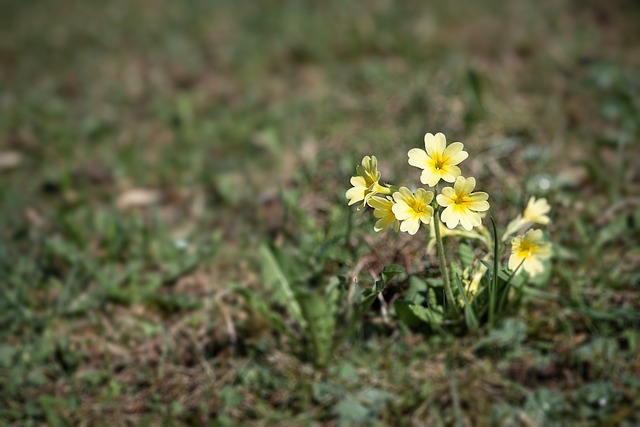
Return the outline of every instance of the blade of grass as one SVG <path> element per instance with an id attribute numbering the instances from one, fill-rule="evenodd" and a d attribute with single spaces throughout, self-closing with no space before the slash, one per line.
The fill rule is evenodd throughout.
<path id="1" fill-rule="evenodd" d="M 492 224 L 492 230 L 494 246 L 493 251 L 494 252 L 493 273 L 491 282 L 490 297 L 489 325 L 492 328 L 494 325 L 497 294 L 498 274 L 498 247 L 499 243 L 497 233 L 497 229 L 493 218 L 491 215 L 490 219 Z"/>

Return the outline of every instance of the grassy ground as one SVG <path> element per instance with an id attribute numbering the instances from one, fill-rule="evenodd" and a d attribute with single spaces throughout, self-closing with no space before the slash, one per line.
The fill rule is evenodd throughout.
<path id="1" fill-rule="evenodd" d="M 265 1 L 256 6 L 229 1 L 65 1 L 3 2 L 0 22 L 0 423 L 10 425 L 278 424 L 289 425 L 638 425 L 640 421 L 640 190 L 640 27 L 640 7 L 631 1 L 466 2 L 463 7 L 446 1 L 299 2 Z M 403 326 L 383 302 L 376 303 L 352 335 L 334 334 L 345 341 L 322 368 L 313 364 L 313 337 L 304 336 L 285 310 L 278 284 L 284 278 L 293 288 L 318 292 L 342 280 L 369 286 L 387 263 L 401 264 L 408 271 L 383 294 L 387 303 L 405 291 L 412 278 L 428 276 L 438 259 L 423 250 L 424 239 L 372 233 L 372 218 L 347 208 L 344 195 L 355 166 L 367 153 L 379 156 L 383 173 L 399 182 L 414 182 L 418 172 L 406 165 L 406 150 L 420 145 L 425 132 L 441 131 L 465 144 L 472 157 L 466 166 L 491 195 L 492 214 L 501 228 L 520 211 L 530 195 L 546 196 L 553 208 L 550 234 L 557 250 L 550 277 L 495 329 L 449 336 Z M 278 316 L 282 329 L 274 328 L 256 299 Z"/>

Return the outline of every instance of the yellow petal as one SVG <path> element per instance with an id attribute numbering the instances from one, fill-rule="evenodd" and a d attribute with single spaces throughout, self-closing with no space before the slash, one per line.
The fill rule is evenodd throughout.
<path id="1" fill-rule="evenodd" d="M 512 252 L 508 261 L 508 268 L 512 270 L 513 271 L 515 271 L 522 261 L 522 258 L 517 255 L 517 252 Z"/>
<path id="2" fill-rule="evenodd" d="M 445 165 L 441 168 L 440 172 L 442 179 L 447 182 L 452 183 L 456 180 L 456 178 L 460 176 L 461 172 L 460 168 L 458 166 L 452 165 Z"/>
<path id="3" fill-rule="evenodd" d="M 368 200 L 368 202 L 369 206 L 377 210 L 389 210 L 391 205 L 394 203 L 384 198 L 376 196 L 373 197 Z"/>
<path id="4" fill-rule="evenodd" d="M 465 160 L 468 156 L 468 152 L 462 151 L 461 152 L 447 159 L 448 164 L 456 165 L 460 163 Z"/>
<path id="5" fill-rule="evenodd" d="M 414 235 L 418 232 L 420 222 L 419 221 L 417 217 L 412 217 L 402 222 L 401 227 L 400 225 L 400 230 L 404 232 L 408 232 L 410 235 Z"/>
<path id="6" fill-rule="evenodd" d="M 481 192 L 477 192 L 468 195 L 465 199 L 465 205 L 470 209 L 477 211 L 487 211 L 490 206 L 487 201 L 488 197 L 489 197 L 487 193 Z"/>
<path id="7" fill-rule="evenodd" d="M 405 202 L 401 201 L 393 205 L 392 210 L 393 213 L 398 220 L 405 220 L 410 217 L 412 217 L 415 213 Z"/>
<path id="8" fill-rule="evenodd" d="M 433 192 L 424 190 L 425 189 L 420 188 L 418 190 L 417 188 L 415 195 L 415 199 L 419 202 L 423 203 L 427 205 L 432 201 L 434 196 Z"/>
<path id="9" fill-rule="evenodd" d="M 549 243 L 545 243 L 538 245 L 535 250 L 535 255 L 541 258 L 547 258 L 551 256 L 552 252 L 551 244 Z"/>
<path id="10" fill-rule="evenodd" d="M 530 242 L 530 243 L 535 245 L 536 244 L 543 239 L 543 234 L 542 230 L 537 229 L 535 230 L 529 230 L 525 233 L 524 238 L 524 240 Z"/>
<path id="11" fill-rule="evenodd" d="M 376 222 L 374 226 L 374 230 L 375 232 L 379 232 L 388 228 L 395 222 L 395 218 L 392 216 L 387 216 L 380 219 Z"/>
<path id="12" fill-rule="evenodd" d="M 409 159 L 408 161 L 409 165 L 424 169 L 428 167 L 429 159 L 428 154 L 423 150 L 418 148 L 414 148 L 408 151 L 408 155 Z"/>
<path id="13" fill-rule="evenodd" d="M 457 212 L 462 226 L 465 230 L 470 231 L 472 230 L 475 222 L 473 218 L 472 212 L 466 209 L 462 208 L 460 208 Z"/>
<path id="14" fill-rule="evenodd" d="M 425 211 L 426 212 L 422 212 L 419 218 L 421 222 L 425 224 L 429 224 L 430 223 L 433 216 L 433 209 L 429 205 Z"/>
<path id="15" fill-rule="evenodd" d="M 447 228 L 454 229 L 458 225 L 459 221 L 459 215 L 455 211 L 452 206 L 447 206 L 441 214 L 441 218 L 444 223 L 445 221 Z"/>
<path id="16" fill-rule="evenodd" d="M 460 176 L 456 180 L 454 186 L 455 193 L 460 196 L 465 196 L 469 194 L 475 188 L 476 182 L 474 177 L 466 178 Z"/>
<path id="17" fill-rule="evenodd" d="M 451 165 L 456 165 L 460 163 L 468 157 L 468 153 L 462 150 L 464 147 L 462 143 L 458 142 L 455 142 L 446 147 L 443 153 L 443 157 L 446 162 Z"/>
<path id="18" fill-rule="evenodd" d="M 423 184 L 433 187 L 438 183 L 441 178 L 441 173 L 433 168 L 424 169 L 421 175 L 420 179 Z"/>
<path id="19" fill-rule="evenodd" d="M 533 257 L 529 257 L 525 259 L 522 268 L 528 273 L 532 276 L 534 276 L 544 271 L 544 267 L 542 263 L 539 258 Z"/>
<path id="20" fill-rule="evenodd" d="M 488 200 L 489 196 L 486 192 L 475 192 L 471 194 L 469 194 L 466 198 L 466 200 L 474 202 L 477 201 L 484 201 Z"/>
<path id="21" fill-rule="evenodd" d="M 365 188 L 363 187 L 354 187 L 350 189 L 345 193 L 346 198 L 350 200 L 348 205 L 350 206 L 364 199 L 365 195 Z"/>
<path id="22" fill-rule="evenodd" d="M 413 196 L 410 190 L 406 187 L 401 187 L 398 191 L 393 194 L 393 197 L 396 202 L 408 202 L 412 200 Z"/>
<path id="23" fill-rule="evenodd" d="M 350 179 L 350 183 L 355 187 L 368 187 L 367 183 L 364 177 L 360 176 L 354 176 Z"/>
<path id="24" fill-rule="evenodd" d="M 446 147 L 446 138 L 444 134 L 440 132 L 435 135 L 437 153 L 438 153 L 439 157 L 442 157 Z"/>
<path id="25" fill-rule="evenodd" d="M 424 139 L 426 152 L 428 156 L 432 158 L 438 155 L 439 154 L 438 149 L 438 141 L 436 137 L 432 134 L 430 133 L 426 133 Z"/>
<path id="26" fill-rule="evenodd" d="M 440 206 L 445 207 L 449 206 L 453 204 L 453 197 L 451 197 L 447 194 L 444 191 L 448 189 L 452 191 L 454 190 L 449 187 L 445 187 L 443 190 L 443 194 L 439 194 L 435 197 L 437 202 Z"/>

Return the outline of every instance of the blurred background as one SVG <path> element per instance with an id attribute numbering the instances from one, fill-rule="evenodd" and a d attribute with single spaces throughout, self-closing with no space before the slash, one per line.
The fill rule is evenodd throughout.
<path id="1" fill-rule="evenodd" d="M 308 423 L 450 423 L 453 400 L 447 397 L 453 371 L 462 385 L 457 397 L 469 425 L 514 421 L 530 425 L 561 420 L 612 424 L 638 421 L 638 347 L 639 267 L 640 6 L 632 0 L 596 1 L 304 1 L 40 1 L 22 2 L 5 0 L 0 3 L 0 408 L 0 420 L 10 425 L 125 423 Z M 234 285 L 252 290 L 276 307 L 279 302 L 259 248 L 267 241 L 292 261 L 296 286 L 321 289 L 331 277 L 344 276 L 368 282 L 389 262 L 403 265 L 409 274 L 420 274 L 434 261 L 417 238 L 372 233 L 373 217 L 349 209 L 344 194 L 363 155 L 377 155 L 384 181 L 410 186 L 418 184 L 419 171 L 406 165 L 408 149 L 422 146 L 425 132 L 444 132 L 450 141 L 462 141 L 470 155 L 463 168 L 490 195 L 492 214 L 501 228 L 523 208 L 529 196 L 547 197 L 552 207 L 551 240 L 557 245 L 554 271 L 540 283 L 555 301 L 532 301 L 519 314 L 527 329 L 501 357 L 472 351 L 477 336 L 454 340 L 407 332 L 391 321 L 342 351 L 326 373 L 316 374 L 302 351 L 281 338 L 231 290 Z M 445 369 L 444 353 L 454 355 L 454 371 Z M 380 308 L 375 309 L 370 322 L 380 324 Z"/>

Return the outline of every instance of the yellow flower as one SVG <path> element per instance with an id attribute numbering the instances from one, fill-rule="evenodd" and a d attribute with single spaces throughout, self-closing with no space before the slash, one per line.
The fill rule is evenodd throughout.
<path id="1" fill-rule="evenodd" d="M 353 187 L 347 191 L 345 195 L 349 200 L 349 206 L 361 201 L 363 201 L 362 208 L 370 198 L 376 194 L 390 194 L 391 190 L 387 187 L 380 185 L 379 180 L 381 175 L 377 166 L 377 160 L 375 156 L 365 156 L 362 160 L 362 166 L 358 165 L 356 168 L 357 175 L 352 177 L 350 181 Z"/>
<path id="2" fill-rule="evenodd" d="M 397 233 L 399 227 L 399 223 L 392 210 L 394 204 L 393 200 L 388 197 L 373 196 L 368 201 L 369 206 L 374 209 L 374 217 L 378 218 L 378 220 L 374 226 L 374 231 L 379 232 L 392 226 Z"/>
<path id="3" fill-rule="evenodd" d="M 471 231 L 473 227 L 481 225 L 481 215 L 477 213 L 489 210 L 488 194 L 484 192 L 470 193 L 475 188 L 476 182 L 474 178 L 466 178 L 459 176 L 456 180 L 453 188 L 447 187 L 443 188 L 442 193 L 438 195 L 436 199 L 438 203 L 445 208 L 441 215 L 442 221 L 445 222 L 448 228 L 453 229 L 460 223 L 465 230 Z"/>
<path id="4" fill-rule="evenodd" d="M 515 237 L 512 241 L 511 253 L 508 264 L 508 268 L 515 271 L 522 261 L 522 268 L 532 276 L 542 272 L 544 269 L 542 261 L 551 256 L 551 243 L 542 241 L 543 235 L 542 230 L 529 230 L 522 236 Z"/>
<path id="5" fill-rule="evenodd" d="M 537 201 L 535 197 L 531 197 L 528 202 L 527 206 L 524 212 L 523 218 L 526 222 L 530 222 L 545 225 L 549 223 L 550 219 L 547 215 L 551 209 L 546 199 L 545 198 L 537 199 Z"/>
<path id="6" fill-rule="evenodd" d="M 409 189 L 405 187 L 401 187 L 398 192 L 393 193 L 393 197 L 396 203 L 392 206 L 392 210 L 397 220 L 401 221 L 400 231 L 407 232 L 412 235 L 416 234 L 419 228 L 421 222 L 428 225 L 433 215 L 433 208 L 429 205 L 433 198 L 433 192 L 419 188 L 413 195 Z"/>
<path id="7" fill-rule="evenodd" d="M 433 187 L 442 179 L 447 182 L 453 183 L 461 173 L 460 168 L 456 165 L 460 163 L 468 157 L 468 153 L 463 151 L 464 145 L 459 142 L 454 142 L 447 147 L 445 134 L 440 133 L 434 134 L 428 133 L 424 136 L 425 147 L 426 151 L 418 148 L 411 149 L 408 153 L 409 158 L 408 163 L 413 166 L 423 169 L 420 179 L 423 184 Z"/>
<path id="8" fill-rule="evenodd" d="M 530 223 L 536 223 L 544 225 L 548 224 L 550 222 L 550 218 L 546 215 L 551 209 L 546 199 L 545 198 L 537 199 L 535 197 L 531 197 L 528 202 L 523 215 L 519 215 L 509 223 L 502 240 L 506 241 L 508 237 L 517 232 L 521 228 Z"/>

